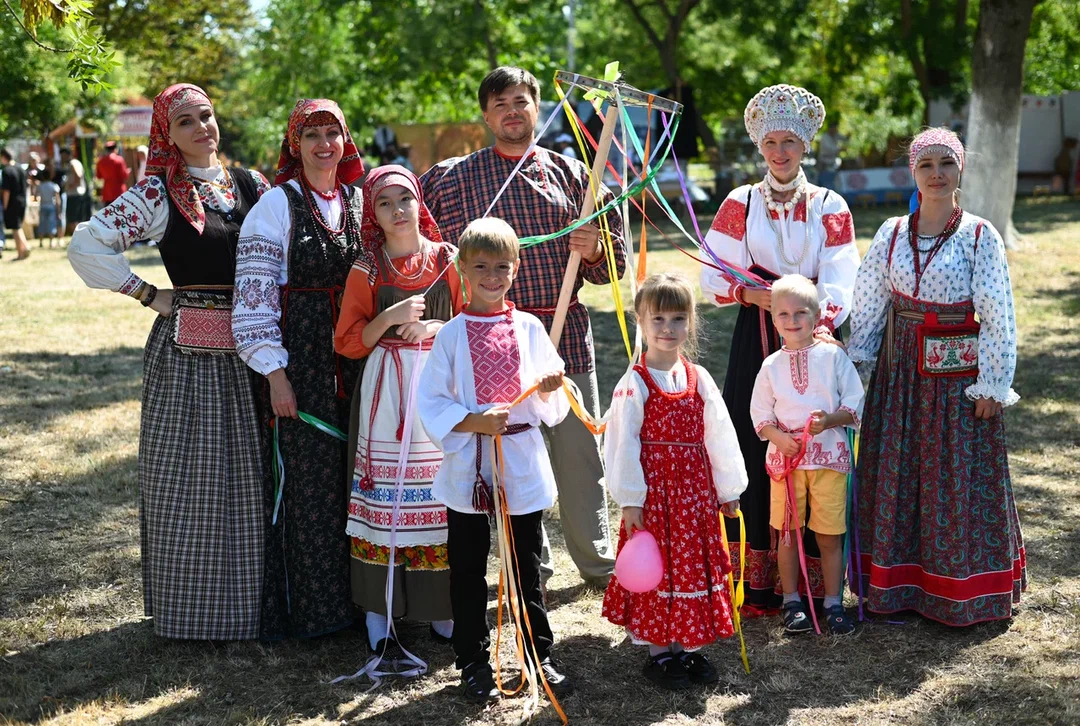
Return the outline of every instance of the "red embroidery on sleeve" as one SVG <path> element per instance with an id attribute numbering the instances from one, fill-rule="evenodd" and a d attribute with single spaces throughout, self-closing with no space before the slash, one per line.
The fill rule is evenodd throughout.
<path id="1" fill-rule="evenodd" d="M 823 214 L 822 223 L 826 231 L 825 247 L 836 247 L 854 242 L 855 237 L 852 217 L 850 211 L 830 214 Z"/>

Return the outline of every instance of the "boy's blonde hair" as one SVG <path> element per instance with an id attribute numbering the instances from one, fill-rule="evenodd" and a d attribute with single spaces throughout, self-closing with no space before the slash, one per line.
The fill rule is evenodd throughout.
<path id="1" fill-rule="evenodd" d="M 659 312 L 663 313 L 678 312 L 686 313 L 688 317 L 688 337 L 684 347 L 684 353 L 690 358 L 697 352 L 698 340 L 698 324 L 696 308 L 696 296 L 693 286 L 685 276 L 677 273 L 658 273 L 647 278 L 636 294 L 634 301 L 634 309 L 639 322 L 648 316 L 649 312 Z"/>
<path id="2" fill-rule="evenodd" d="M 512 227 L 502 219 L 488 217 L 475 220 L 467 226 L 458 241 L 459 259 L 465 261 L 475 254 L 486 253 L 501 259 L 518 260 L 520 247 L 518 238 Z"/>
<path id="3" fill-rule="evenodd" d="M 816 287 L 812 281 L 802 275 L 790 274 L 781 277 L 772 284 L 771 290 L 773 299 L 782 296 L 791 298 L 804 305 L 809 309 L 814 317 L 818 317 L 820 313 L 820 304 Z"/>

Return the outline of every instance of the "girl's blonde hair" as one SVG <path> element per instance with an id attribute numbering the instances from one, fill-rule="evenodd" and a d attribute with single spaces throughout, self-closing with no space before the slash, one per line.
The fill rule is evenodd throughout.
<path id="1" fill-rule="evenodd" d="M 698 349 L 698 325 L 695 290 L 689 280 L 683 275 L 676 273 L 660 273 L 649 276 L 637 292 L 634 301 L 634 310 L 639 322 L 647 317 L 650 312 L 668 313 L 673 312 L 682 312 L 688 315 L 688 337 L 682 352 L 689 358 L 694 358 Z"/>
<path id="2" fill-rule="evenodd" d="M 820 315 L 820 304 L 816 287 L 812 281 L 802 275 L 790 274 L 781 277 L 772 284 L 771 290 L 773 299 L 784 296 L 794 299 L 808 308 L 815 318 Z"/>

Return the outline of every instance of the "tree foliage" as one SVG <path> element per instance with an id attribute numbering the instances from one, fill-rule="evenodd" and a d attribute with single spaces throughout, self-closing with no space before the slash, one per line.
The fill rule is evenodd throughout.
<path id="1" fill-rule="evenodd" d="M 21 11 L 12 6 L 11 0 L 4 0 L 4 12 L 10 16 L 9 21 L 19 28 L 37 47 L 39 51 L 58 54 L 64 57 L 68 76 L 80 84 L 83 90 L 95 93 L 111 88 L 105 76 L 117 69 L 118 63 L 111 45 L 106 42 L 100 30 L 93 22 L 90 0 L 20 0 Z M 47 39 L 58 41 L 50 45 L 39 38 L 39 31 L 42 27 L 55 29 L 57 34 L 47 33 Z"/>

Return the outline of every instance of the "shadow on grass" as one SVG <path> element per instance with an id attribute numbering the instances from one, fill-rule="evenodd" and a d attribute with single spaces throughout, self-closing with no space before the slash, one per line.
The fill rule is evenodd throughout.
<path id="1" fill-rule="evenodd" d="M 6 396 L 11 399 L 0 408 L 0 413 L 7 422 L 28 424 L 36 428 L 47 426 L 50 421 L 72 413 L 107 407 L 112 404 L 140 398 L 144 349 L 132 346 L 124 346 L 89 354 L 18 352 L 2 356 L 13 369 L 2 378 Z"/>

